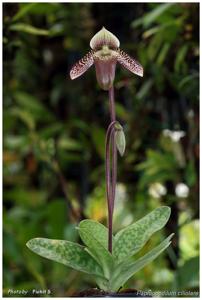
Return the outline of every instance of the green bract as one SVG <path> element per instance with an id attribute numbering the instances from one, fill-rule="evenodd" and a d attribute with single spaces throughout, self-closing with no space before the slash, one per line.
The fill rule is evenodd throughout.
<path id="1" fill-rule="evenodd" d="M 117 233 L 113 239 L 113 256 L 108 250 L 108 230 L 104 225 L 92 220 L 82 220 L 77 228 L 80 236 L 86 247 L 67 241 L 42 238 L 34 238 L 27 242 L 27 247 L 39 255 L 66 265 L 74 269 L 85 272 L 92 275 L 100 289 L 107 291 L 117 291 L 132 276 L 138 271 L 153 260 L 170 245 L 173 234 L 168 237 L 156 247 L 137 260 L 130 258 L 143 247 L 153 233 L 161 229 L 168 221 L 170 214 L 170 207 L 163 206 L 156 209 L 135 223 L 126 227 Z"/>
<path id="2" fill-rule="evenodd" d="M 123 129 L 123 127 L 117 122 L 115 125 L 115 139 L 116 145 L 120 155 L 123 156 L 125 151 L 126 142 L 125 139 L 125 135 Z"/>

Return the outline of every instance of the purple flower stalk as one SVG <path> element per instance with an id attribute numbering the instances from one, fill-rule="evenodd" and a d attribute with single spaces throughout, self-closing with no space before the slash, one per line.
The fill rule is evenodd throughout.
<path id="1" fill-rule="evenodd" d="M 108 250 L 112 253 L 113 216 L 115 196 L 117 175 L 117 148 L 122 156 L 125 149 L 125 139 L 122 127 L 116 120 L 115 107 L 113 82 L 114 82 L 116 66 L 117 62 L 130 71 L 135 74 L 142 77 L 143 75 L 143 68 L 141 64 L 120 49 L 120 43 L 117 37 L 103 27 L 99 32 L 94 35 L 90 42 L 91 51 L 89 52 L 73 66 L 70 72 L 70 77 L 72 80 L 84 74 L 94 63 L 96 72 L 96 76 L 98 83 L 102 89 L 108 91 L 109 95 L 109 101 L 111 122 L 108 127 L 106 135 L 106 158 L 105 162 L 106 172 L 106 189 L 108 209 L 108 226 L 109 230 L 108 241 Z M 111 163 L 110 155 L 112 159 Z"/>

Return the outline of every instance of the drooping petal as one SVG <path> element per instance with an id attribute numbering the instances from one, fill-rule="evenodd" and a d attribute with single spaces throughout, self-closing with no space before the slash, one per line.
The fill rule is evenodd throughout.
<path id="1" fill-rule="evenodd" d="M 72 80 L 80 76 L 84 73 L 92 66 L 94 62 L 93 57 L 93 51 L 90 51 L 71 68 L 70 73 L 70 77 Z"/>
<path id="2" fill-rule="evenodd" d="M 95 34 L 93 38 L 92 38 L 90 42 L 90 46 L 93 50 L 97 50 L 101 48 L 103 46 L 107 46 L 112 49 L 114 49 L 119 48 L 120 44 L 120 43 L 117 37 L 109 31 L 103 27 L 99 32 Z"/>
<path id="3" fill-rule="evenodd" d="M 118 54 L 117 60 L 121 65 L 133 73 L 139 76 L 143 77 L 143 68 L 141 64 L 131 57 L 128 54 L 121 50 L 119 50 L 119 56 Z"/>

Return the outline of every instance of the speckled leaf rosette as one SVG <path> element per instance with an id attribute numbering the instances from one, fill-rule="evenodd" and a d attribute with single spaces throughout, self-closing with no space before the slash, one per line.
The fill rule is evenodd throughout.
<path id="1" fill-rule="evenodd" d="M 108 230 L 104 225 L 92 220 L 82 220 L 77 228 L 80 236 L 85 246 L 80 245 L 69 241 L 61 240 L 56 240 L 44 238 L 35 238 L 28 241 L 27 246 L 34 252 L 43 257 L 56 261 L 74 269 L 93 275 L 94 280 L 99 288 L 105 291 L 110 291 L 115 292 L 135 273 L 152 261 L 166 249 L 170 245 L 173 234 L 169 236 L 157 246 L 140 258 L 135 261 L 132 256 L 142 249 L 145 244 L 154 233 L 164 227 L 168 220 L 170 215 L 170 207 L 163 206 L 156 209 L 135 223 L 119 231 L 113 238 L 113 253 L 108 252 Z"/>

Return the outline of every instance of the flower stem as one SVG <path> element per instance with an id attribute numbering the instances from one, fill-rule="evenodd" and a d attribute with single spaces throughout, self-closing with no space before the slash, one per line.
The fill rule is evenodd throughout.
<path id="1" fill-rule="evenodd" d="M 106 135 L 106 180 L 107 192 L 108 214 L 108 227 L 109 231 L 108 236 L 108 249 L 112 254 L 112 245 L 113 225 L 113 216 L 114 206 L 115 194 L 117 175 L 117 152 L 115 140 L 115 130 L 114 126 L 116 122 L 115 106 L 114 97 L 114 90 L 113 85 L 109 90 L 109 98 L 110 114 L 111 122 L 108 128 Z M 111 167 L 110 158 L 110 154 L 112 155 L 112 165 Z M 112 146 L 112 153 L 110 153 L 111 148 L 111 144 Z M 112 167 L 112 170 L 109 169 Z"/>
<path id="2" fill-rule="evenodd" d="M 116 121 L 115 107 L 114 94 L 114 87 L 112 86 L 109 90 L 109 96 L 110 112 L 111 122 Z"/>

